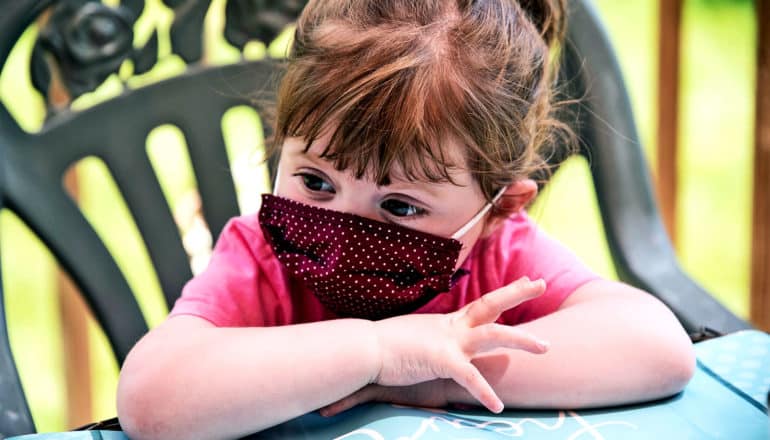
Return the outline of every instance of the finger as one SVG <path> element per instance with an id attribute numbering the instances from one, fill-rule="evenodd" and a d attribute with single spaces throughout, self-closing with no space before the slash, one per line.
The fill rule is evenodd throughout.
<path id="1" fill-rule="evenodd" d="M 319 412 L 323 417 L 332 417 L 367 401 L 369 401 L 360 396 L 361 392 L 357 392 L 355 393 L 327 406 L 320 409 Z"/>
<path id="2" fill-rule="evenodd" d="M 356 406 L 369 401 L 373 400 L 376 394 L 376 385 L 371 385 L 363 388 L 340 400 L 320 409 L 319 411 L 322 416 L 327 417 L 332 417 Z"/>
<path id="3" fill-rule="evenodd" d="M 485 324 L 472 329 L 466 338 L 463 344 L 463 348 L 468 355 L 472 356 L 499 348 L 508 348 L 522 350 L 536 354 L 541 354 L 546 352 L 550 345 L 545 341 L 538 338 L 531 334 L 511 326 L 496 324 Z"/>
<path id="4" fill-rule="evenodd" d="M 471 303 L 464 311 L 464 315 L 462 319 L 467 325 L 472 327 L 496 321 L 502 313 L 526 301 L 542 294 L 545 290 L 545 283 L 542 279 L 531 282 L 528 278 L 524 277 L 510 284 L 488 293 Z"/>
<path id="5" fill-rule="evenodd" d="M 478 401 L 484 406 L 494 413 L 500 413 L 504 408 L 503 403 L 486 380 L 481 374 L 476 367 L 469 362 L 465 361 L 460 364 L 451 375 L 452 379 L 465 389 Z"/>

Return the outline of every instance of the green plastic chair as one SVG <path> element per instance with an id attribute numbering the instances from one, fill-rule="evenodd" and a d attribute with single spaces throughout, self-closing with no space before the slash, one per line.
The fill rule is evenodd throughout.
<path id="1" fill-rule="evenodd" d="M 147 134 L 158 125 L 173 124 L 184 133 L 203 206 L 203 217 L 215 238 L 230 218 L 240 213 L 220 124 L 224 112 L 233 107 L 252 104 L 257 100 L 272 101 L 278 69 L 274 61 L 243 62 L 210 68 L 202 63 L 202 24 L 209 3 L 165 2 L 177 12 L 171 31 L 172 51 L 189 64 L 184 75 L 126 92 L 115 98 L 83 110 L 49 108 L 43 129 L 34 133 L 25 132 L 8 112 L 5 101 L 0 107 L 0 170 L 4 179 L 0 191 L 4 208 L 13 212 L 37 235 L 77 285 L 121 365 L 134 343 L 149 330 L 132 291 L 107 248 L 62 186 L 63 175 L 72 164 L 90 155 L 104 161 L 120 190 L 141 235 L 157 275 L 167 306 L 172 306 L 192 272 L 178 230 L 145 149 Z M 6 4 L 0 18 L 0 66 L 5 66 L 10 52 L 24 31 L 49 7 L 53 11 L 49 21 L 41 30 L 30 64 L 34 86 L 45 96 L 51 76 L 43 60 L 46 55 L 55 59 L 74 98 L 92 90 L 129 58 L 134 64 L 134 73 L 143 73 L 156 63 L 158 40 L 155 34 L 143 48 L 133 49 L 133 24 L 143 9 L 143 0 L 123 1 L 116 9 L 91 0 L 20 0 Z M 253 10 L 249 2 L 231 0 L 227 7 L 227 37 L 231 44 L 242 49 L 249 40 L 260 38 L 269 41 L 294 18 L 302 7 L 297 2 L 266 6 L 265 10 Z M 36 431 L 22 393 L 0 392 L 0 438 Z M 6 326 L 0 327 L 0 387 L 22 390 L 8 343 Z"/>
<path id="2" fill-rule="evenodd" d="M 2 276 L 0 276 L 0 415 L 0 439 L 9 435 L 33 432 L 34 426 L 10 348 L 7 331 L 5 308 L 5 303 L 3 293 Z M 4 167 L 0 165 L 0 208 L 4 207 L 2 197 L 3 193 L 4 173 Z M 3 151 L 0 147 L 0 164 L 4 163 Z"/>
<path id="3" fill-rule="evenodd" d="M 150 130 L 165 123 L 177 126 L 185 136 L 203 207 L 203 215 L 215 238 L 229 218 L 240 213 L 220 125 L 224 112 L 235 106 L 271 99 L 281 70 L 277 62 L 266 60 L 211 67 L 202 63 L 201 28 L 209 3 L 163 0 L 178 13 L 171 28 L 172 50 L 190 66 L 184 74 L 136 89 L 127 89 L 118 97 L 83 110 L 50 108 L 42 131 L 25 133 L 4 105 L 0 105 L 0 200 L 36 233 L 76 283 L 100 326 L 104 329 L 118 362 L 122 363 L 131 347 L 148 329 L 131 289 L 102 241 L 62 187 L 62 177 L 69 166 L 88 155 L 103 159 L 117 184 L 136 223 L 157 274 L 166 303 L 171 306 L 192 274 L 179 232 L 144 147 Z M 694 334 L 707 327 L 724 333 L 751 327 L 725 309 L 681 270 L 660 219 L 626 91 L 612 47 L 592 5 L 587 1 L 577 0 L 571 4 L 571 19 L 563 63 L 568 95 L 582 97 L 571 122 L 588 156 L 611 253 L 621 279 L 651 292 L 670 306 L 688 331 Z M 44 59 L 55 59 L 69 90 L 75 97 L 92 90 L 129 58 L 136 74 L 146 72 L 157 62 L 157 34 L 144 47 L 133 49 L 133 24 L 142 11 L 143 0 L 123 0 L 116 9 L 91 0 L 16 0 L 5 5 L 0 20 L 0 66 L 5 66 L 10 52 L 23 32 L 48 8 L 53 8 L 48 24 L 42 27 L 30 65 L 34 85 L 45 96 L 51 77 Z M 304 1 L 262 2 L 231 0 L 227 1 L 225 37 L 240 50 L 252 39 L 270 41 L 300 10 Z M 4 310 L 0 305 L 0 437 L 35 432 L 8 342 Z"/>
<path id="4" fill-rule="evenodd" d="M 670 307 L 688 332 L 696 337 L 727 333 L 752 327 L 730 312 L 709 293 L 682 271 L 664 227 L 653 194 L 653 187 L 634 119 L 630 101 L 614 50 L 596 11 L 590 1 L 572 1 L 571 6 L 567 41 L 564 53 L 564 77 L 568 96 L 581 102 L 573 111 L 577 118 L 569 123 L 578 133 L 582 149 L 581 154 L 588 159 L 608 244 L 617 273 L 621 280 L 652 293 Z"/>

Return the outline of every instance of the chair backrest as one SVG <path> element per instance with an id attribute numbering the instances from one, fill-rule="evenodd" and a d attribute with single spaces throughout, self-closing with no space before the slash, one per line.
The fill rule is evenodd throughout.
<path id="1" fill-rule="evenodd" d="M 104 162 L 122 195 L 146 247 L 167 305 L 172 306 L 186 281 L 192 277 L 191 266 L 177 226 L 146 149 L 148 135 L 154 128 L 168 123 L 178 128 L 185 138 L 201 202 L 203 218 L 215 238 L 229 219 L 240 212 L 222 130 L 223 114 L 233 107 L 273 101 L 280 63 L 267 59 L 217 66 L 207 65 L 203 58 L 203 24 L 210 2 L 163 2 L 176 13 L 170 32 L 171 53 L 187 62 L 187 69 L 180 75 L 137 88 L 126 87 L 119 96 L 83 109 L 55 106 L 49 94 L 53 81 L 59 81 L 73 99 L 97 88 L 127 60 L 132 60 L 134 74 L 143 74 L 156 64 L 160 37 L 155 33 L 143 47 L 134 48 L 134 24 L 144 5 L 143 0 L 123 1 L 115 8 L 93 0 L 19 0 L 4 6 L 0 19 L 0 66 L 5 69 L 10 53 L 24 32 L 33 24 L 40 28 L 29 63 L 32 83 L 48 104 L 45 122 L 40 131 L 25 132 L 5 105 L 15 105 L 5 100 L 0 107 L 0 170 L 4 180 L 0 190 L 4 208 L 13 212 L 37 235 L 74 281 L 106 336 L 119 364 L 148 328 L 133 292 L 110 252 L 63 186 L 63 178 L 69 167 L 85 157 L 95 156 Z M 242 50 L 248 41 L 260 38 L 271 40 L 295 17 L 304 2 L 256 6 L 247 2 L 232 0 L 227 4 L 225 36 L 232 45 Z M 3 325 L 0 346 L 0 436 L 34 431 L 20 386 Z M 0 325 L 6 314 L 0 304 Z"/>
<path id="2" fill-rule="evenodd" d="M 147 327 L 132 291 L 107 248 L 65 190 L 61 182 L 68 167 L 84 157 L 95 156 L 104 161 L 133 216 L 157 274 L 166 303 L 171 306 L 192 274 L 180 235 L 145 147 L 148 132 L 163 124 L 173 124 L 184 134 L 202 203 L 204 219 L 215 238 L 228 219 L 239 212 L 220 122 L 225 112 L 235 106 L 272 100 L 280 68 L 270 59 L 209 67 L 203 61 L 202 27 L 210 2 L 163 0 L 177 14 L 170 30 L 170 50 L 189 65 L 183 74 L 142 87 L 127 87 L 120 96 L 81 110 L 50 105 L 42 130 L 31 133 L 22 129 L 4 105 L 0 105 L 0 199 L 37 234 L 76 283 L 97 320 L 104 330 L 120 364 Z M 747 327 L 681 272 L 658 215 L 627 94 L 611 45 L 591 5 L 586 0 L 571 1 L 571 18 L 563 62 L 567 93 L 580 99 L 574 126 L 590 162 L 610 248 L 621 278 L 658 296 L 671 307 L 690 332 L 704 325 L 724 331 Z M 56 76 L 74 98 L 91 91 L 130 59 L 136 74 L 144 73 L 156 64 L 162 39 L 155 33 L 142 47 L 134 48 L 133 27 L 144 6 L 144 0 L 124 0 L 115 8 L 94 0 L 18 0 L 5 5 L 0 20 L 0 66 L 5 66 L 12 48 L 34 22 L 40 31 L 29 63 L 33 84 L 46 99 Z M 232 45 L 242 50 L 249 40 L 270 41 L 299 10 L 304 1 L 258 2 L 230 0 L 226 3 L 224 35 Z M 0 409 L 16 405 L 19 418 L 0 410 L 0 436 L 35 430 L 20 389 L 3 324 L 0 346 Z"/>
<path id="3" fill-rule="evenodd" d="M 220 122 L 226 110 L 238 105 L 252 105 L 256 89 L 265 90 L 262 99 L 269 99 L 276 70 L 272 61 L 245 62 L 213 68 L 196 65 L 202 53 L 192 54 L 197 39 L 176 33 L 182 43 L 175 48 L 185 55 L 190 66 L 183 75 L 143 87 L 126 91 L 118 97 L 80 111 L 69 108 L 57 110 L 50 107 L 44 127 L 39 132 L 29 133 L 22 130 L 4 106 L 0 106 L 0 141 L 5 152 L 6 187 L 4 191 L 6 207 L 16 213 L 42 240 L 78 285 L 99 322 L 103 326 L 119 360 L 123 359 L 133 344 L 147 329 L 128 284 L 104 245 L 61 184 L 68 168 L 80 159 L 91 156 L 99 157 L 110 171 L 137 225 L 159 279 L 167 304 L 172 305 L 183 285 L 193 275 L 179 233 L 146 150 L 146 139 L 151 130 L 163 124 L 171 124 L 179 128 L 186 140 L 203 206 L 203 215 L 214 237 L 219 233 L 228 219 L 239 212 Z M 62 71 L 70 92 L 81 94 L 100 83 L 98 66 L 73 62 L 79 51 L 109 51 L 114 41 L 101 42 L 93 40 L 58 48 L 50 41 L 37 45 L 32 61 L 33 81 L 44 94 L 48 85 L 40 58 L 47 54 L 69 63 Z M 96 20 L 113 21 L 115 26 L 132 24 L 128 18 L 138 15 L 125 7 L 111 8 L 89 1 L 68 1 L 53 6 L 54 15 L 66 9 L 67 3 L 79 6 L 64 17 L 49 22 L 40 35 L 71 32 L 72 20 L 77 19 L 94 34 L 100 24 Z M 55 2 L 41 0 L 16 2 L 0 22 L 3 62 L 7 59 L 9 43 L 14 42 L 43 8 Z M 123 54 L 104 54 L 112 57 L 136 55 L 129 51 Z M 76 14 L 94 15 L 92 23 Z M 74 45 L 85 43 L 94 46 L 81 48 Z M 180 28 L 191 23 L 178 21 Z M 112 40 L 128 37 L 116 34 Z"/>
<path id="4" fill-rule="evenodd" d="M 751 327 L 734 315 L 682 271 L 660 217 L 653 194 L 653 189 L 624 81 L 612 45 L 592 3 L 587 1 L 570 1 L 569 25 L 564 49 L 563 80 L 567 95 L 579 101 L 569 122 L 576 129 L 582 148 L 582 153 L 588 159 L 611 254 L 619 277 L 624 281 L 648 291 L 658 297 L 672 309 L 689 333 L 702 332 L 704 327 L 724 333 Z"/>

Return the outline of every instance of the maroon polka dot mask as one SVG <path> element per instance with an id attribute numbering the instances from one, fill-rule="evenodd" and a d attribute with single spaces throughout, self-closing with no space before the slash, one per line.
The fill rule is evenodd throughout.
<path id="1" fill-rule="evenodd" d="M 412 312 L 439 294 L 449 290 L 458 276 L 454 270 L 462 244 L 454 238 L 446 238 L 416 231 L 402 226 L 383 223 L 355 215 L 311 206 L 278 196 L 263 194 L 259 217 L 260 225 L 276 256 L 292 275 L 300 277 L 323 305 L 341 317 L 354 317 L 375 320 Z"/>

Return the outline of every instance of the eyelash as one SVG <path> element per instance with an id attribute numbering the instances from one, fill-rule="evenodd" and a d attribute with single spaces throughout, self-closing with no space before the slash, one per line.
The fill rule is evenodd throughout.
<path id="1" fill-rule="evenodd" d="M 397 218 L 401 221 L 410 221 L 422 217 L 428 213 L 425 209 L 401 200 L 395 199 L 387 199 L 380 204 L 380 208 L 388 212 L 392 216 Z M 306 190 L 314 194 L 323 193 L 333 194 L 337 193 L 334 189 L 324 178 L 313 173 L 303 172 L 294 173 L 293 176 L 302 178 L 302 183 Z M 390 210 L 397 208 L 391 205 L 390 209 L 385 207 L 386 204 L 391 204 L 395 202 L 404 205 L 407 210 L 414 213 L 410 215 L 397 215 Z M 310 187 L 309 178 L 317 181 L 314 183 L 321 183 L 321 186 L 327 185 L 331 190 L 315 189 Z M 399 208 L 403 208 L 404 206 L 398 206 Z"/>
<path id="2" fill-rule="evenodd" d="M 402 220 L 413 220 L 421 217 L 427 214 L 426 210 L 417 206 L 395 199 L 390 199 L 383 201 L 380 205 L 381 208 L 387 211 L 392 215 Z M 402 204 L 406 206 L 408 210 L 414 210 L 414 214 L 402 216 L 394 214 L 383 205 L 390 202 L 394 202 Z"/>
<path id="3" fill-rule="evenodd" d="M 323 178 L 317 175 L 312 173 L 302 172 L 294 173 L 293 176 L 302 178 L 302 182 L 305 188 L 310 191 L 314 193 L 319 193 L 324 192 L 332 194 L 335 194 L 336 192 L 332 186 Z M 323 189 L 315 189 L 310 187 L 308 180 L 310 179 L 314 179 L 318 181 L 323 185 L 324 184 L 328 186 L 331 190 L 324 191 Z"/>

